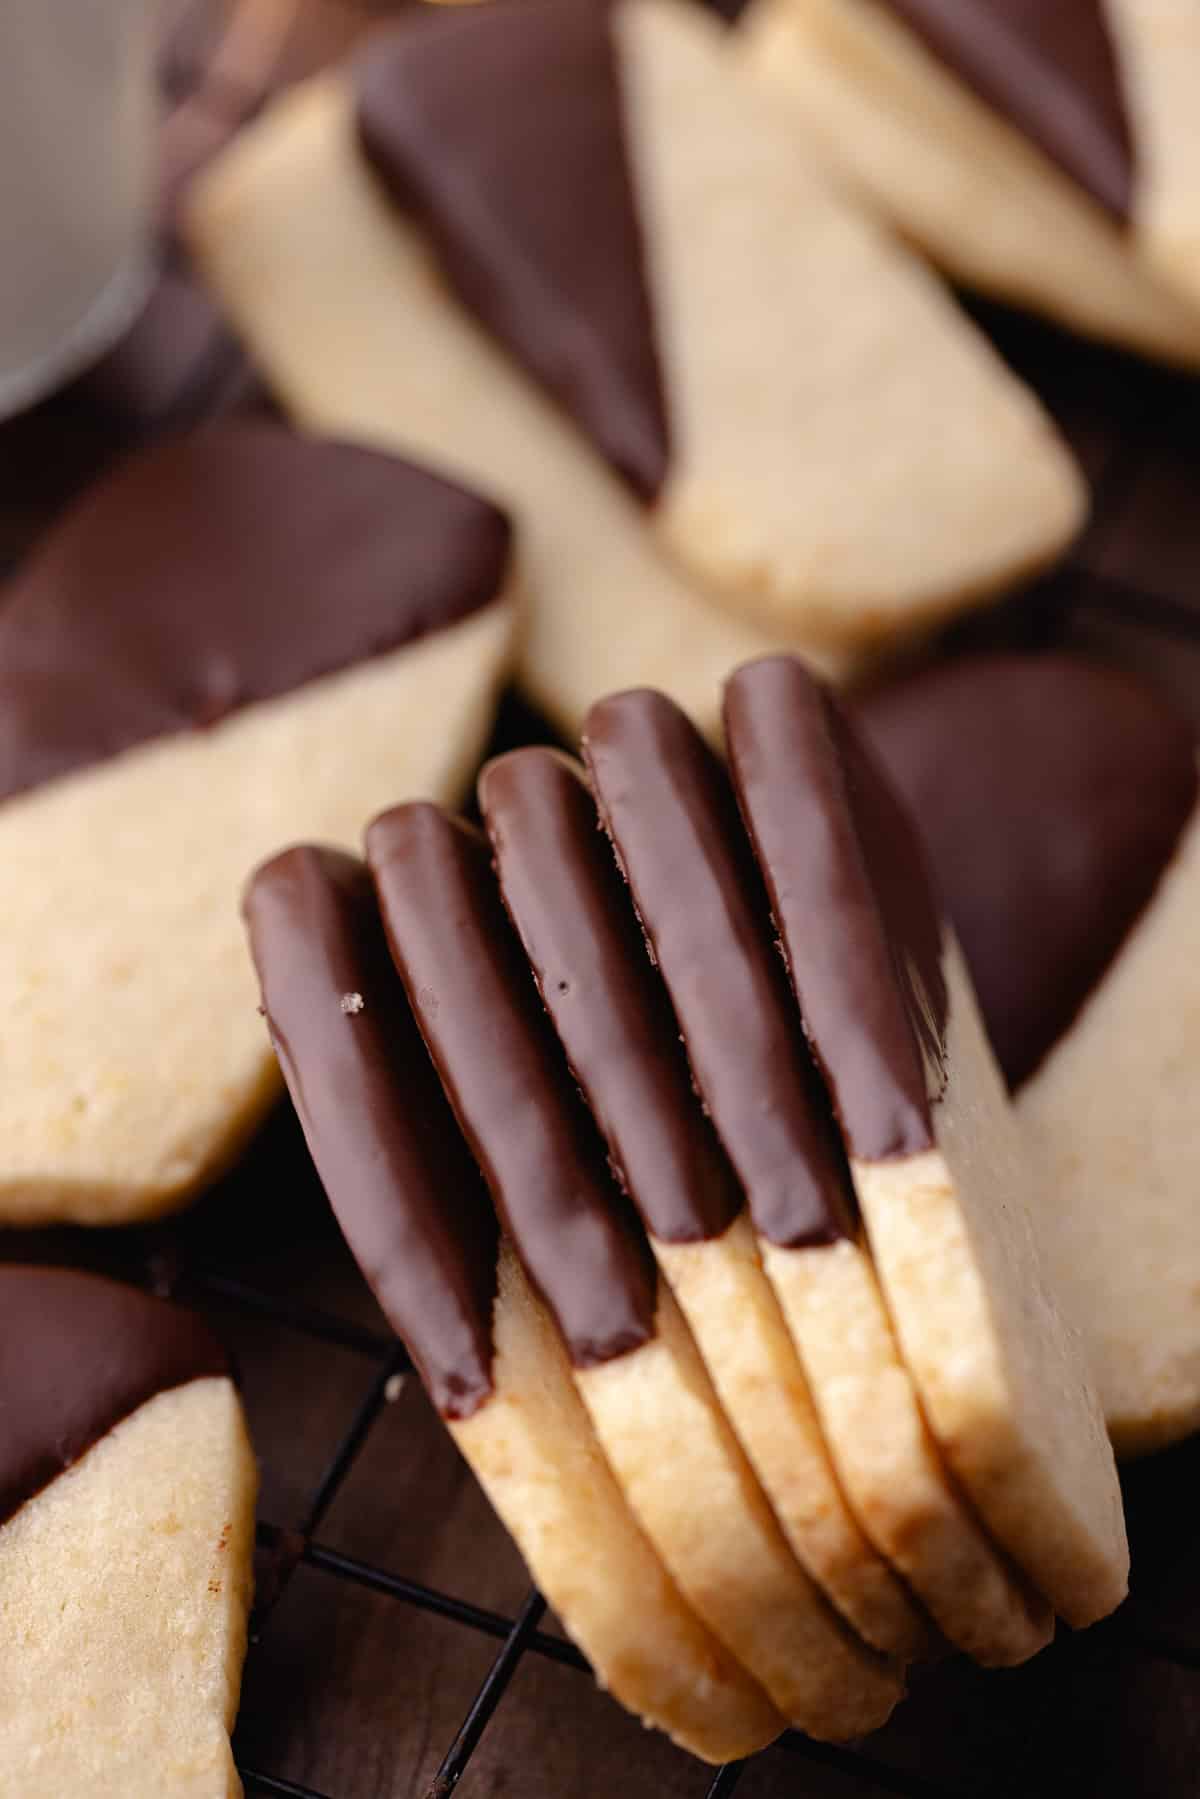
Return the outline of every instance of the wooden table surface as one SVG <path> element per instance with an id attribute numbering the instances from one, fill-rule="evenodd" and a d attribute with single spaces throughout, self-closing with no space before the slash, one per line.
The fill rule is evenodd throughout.
<path id="1" fill-rule="evenodd" d="M 151 1230 L 6 1237 L 0 1256 L 76 1262 L 109 1270 L 200 1305 L 236 1351 L 263 1473 L 259 1600 L 237 1741 L 248 1791 L 345 1799 L 419 1799 L 427 1793 L 530 1589 L 521 1563 L 411 1377 L 339 1239 L 290 1115 L 281 1113 L 241 1167 L 189 1215 Z M 1178 1799 L 1200 1791 L 1200 1441 L 1128 1471 L 1126 1486 L 1135 1551 L 1134 1597 L 1115 1619 L 1012 1672 L 984 1674 L 957 1660 L 923 1676 L 888 1728 L 854 1750 L 829 1751 L 793 1741 L 720 1778 L 627 1719 L 576 1665 L 552 1619 L 527 1627 L 508 1655 L 512 1677 L 471 1756 L 459 1790 L 470 1797 L 671 1799 L 737 1791 L 741 1799 L 868 1799 L 887 1794 L 994 1799 L 1069 1794 L 1095 1799 Z M 224 412 L 272 403 L 190 272 L 171 234 L 173 205 L 190 172 L 281 86 L 344 51 L 390 8 L 363 0 L 176 0 L 164 63 L 163 283 L 144 320 L 100 368 L 33 414 L 0 430 L 0 566 L 11 567 L 69 497 L 130 446 Z M 1007 357 L 1044 395 L 1079 454 L 1097 495 L 1094 519 L 1065 571 L 954 634 L 944 653 L 975 644 L 1074 645 L 1152 673 L 1200 723 L 1200 387 L 999 314 L 980 313 Z M 507 744 L 539 735 L 537 721 L 510 699 L 498 730 Z"/>

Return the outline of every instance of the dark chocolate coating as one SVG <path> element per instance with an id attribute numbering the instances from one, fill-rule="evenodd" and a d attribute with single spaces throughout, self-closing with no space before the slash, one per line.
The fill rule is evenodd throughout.
<path id="1" fill-rule="evenodd" d="M 549 1306 L 575 1365 L 582 1368 L 613 1358 L 646 1342 L 654 1331 L 656 1279 L 645 1236 L 607 1169 L 603 1144 L 575 1089 L 502 906 L 483 835 L 430 804 L 414 803 L 389 811 L 371 825 L 366 847 L 392 953 L 449 1100 L 484 1173 L 501 1217 L 531 1278 Z"/>
<path id="2" fill-rule="evenodd" d="M 615 52 L 604 0 L 505 0 L 405 22 L 367 53 L 358 69 L 358 124 L 363 151 L 392 198 L 426 228 L 453 289 L 489 332 L 564 406 L 644 501 L 657 496 L 669 463 L 668 430 L 636 204 L 628 161 Z"/>
<path id="3" fill-rule="evenodd" d="M 636 690 L 599 701 L 585 721 L 584 750 L 599 808 L 628 882 L 653 956 L 672 1000 L 699 1090 L 745 1193 L 757 1231 L 775 1243 L 796 1247 L 829 1243 L 855 1229 L 846 1168 L 773 938 L 766 903 L 726 773 L 694 727 L 674 703 L 656 691 Z"/>
<path id="4" fill-rule="evenodd" d="M 116 1426 L 152 1398 L 200 1377 L 230 1375 L 229 1358 L 196 1314 L 114 1281 L 76 1270 L 8 1264 L 0 1267 L 0 1522 L 4 1522 Z"/>
<path id="5" fill-rule="evenodd" d="M 158 737 L 217 723 L 239 707 L 276 696 L 450 624 L 493 600 L 504 577 L 511 533 L 505 517 L 485 500 L 395 457 L 335 441 L 309 439 L 258 421 L 215 426 L 140 454 L 90 489 L 25 562 L 0 610 L 0 801 Z"/>
<path id="6" fill-rule="evenodd" d="M 1197 802 L 1196 742 L 1189 728 L 1149 687 L 1134 677 L 1072 656 L 984 655 L 944 664 L 883 688 L 859 701 L 855 715 L 919 824 L 945 904 L 964 948 L 994 1047 L 1011 1087 L 1020 1087 L 1071 1025 L 1153 896 Z"/>
<path id="7" fill-rule="evenodd" d="M 495 1300 L 498 1235 L 494 1212 L 441 1089 L 389 956 L 368 869 L 361 861 L 333 850 L 299 845 L 259 868 L 246 890 L 244 910 L 271 1036 L 313 1159 L 347 1242 L 390 1323 L 405 1341 L 432 1399 L 444 1416 L 469 1416 L 492 1392 L 492 1313 Z"/>
<path id="8" fill-rule="evenodd" d="M 724 721 L 734 783 L 763 876 L 813 1053 L 824 1074 L 850 1155 L 867 1161 L 931 1148 L 935 1140 L 928 1091 L 944 1084 L 946 992 L 941 963 L 941 926 L 918 839 L 896 796 L 838 707 L 797 658 L 781 655 L 746 664 L 727 682 Z"/>
<path id="9" fill-rule="evenodd" d="M 885 0 L 933 52 L 1011 124 L 1029 138 L 1115 218 L 1126 223 L 1131 215 L 1136 158 L 1116 50 L 1105 18 L 1103 0 Z"/>
<path id="10" fill-rule="evenodd" d="M 741 1193 L 693 1090 L 673 1013 L 661 983 L 648 963 L 638 926 L 579 764 L 551 749 L 519 749 L 488 764 L 479 781 L 479 799 L 505 902 L 571 1067 L 607 1142 L 612 1163 L 652 1234 L 665 1242 L 686 1242 L 715 1237 L 726 1229 L 741 1207 Z"/>

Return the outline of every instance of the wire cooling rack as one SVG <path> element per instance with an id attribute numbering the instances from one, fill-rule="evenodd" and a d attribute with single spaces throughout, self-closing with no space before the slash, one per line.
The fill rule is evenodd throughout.
<path id="1" fill-rule="evenodd" d="M 83 1262 L 199 1308 L 234 1343 L 248 1329 L 245 1386 L 254 1435 L 298 1357 L 337 1358 L 355 1371 L 340 1381 L 336 1420 L 281 1516 L 264 1515 L 258 1526 L 258 1583 L 240 1738 L 262 1736 L 256 1664 L 272 1660 L 276 1616 L 301 1569 L 338 1589 L 358 1588 L 395 1608 L 386 1630 L 400 1668 L 415 1613 L 436 1619 L 487 1657 L 458 1722 L 438 1743 L 419 1743 L 421 1770 L 397 1761 L 384 1775 L 330 1784 L 298 1777 L 296 1763 L 320 1759 L 275 1718 L 267 1734 L 282 1744 L 281 1766 L 239 1745 L 239 1766 L 247 1793 L 306 1799 L 445 1799 L 449 1793 L 542 1795 L 580 1799 L 616 1792 L 624 1799 L 660 1794 L 662 1775 L 630 1759 L 619 1783 L 555 1785 L 553 1774 L 538 1764 L 536 1727 L 517 1767 L 503 1752 L 481 1768 L 474 1758 L 506 1707 L 529 1708 L 513 1681 L 528 1660 L 552 1662 L 591 1683 L 584 1658 L 550 1624 L 535 1589 L 507 1610 L 489 1608 L 451 1585 L 421 1580 L 387 1562 L 349 1553 L 325 1532 L 412 1364 L 338 1261 L 336 1237 L 289 1116 L 278 1119 L 248 1163 L 193 1214 L 160 1226 L 110 1236 L 74 1232 L 13 1239 L 4 1252 Z M 1143 1679 L 1181 1681 L 1169 1708 L 1179 1726 L 1178 1692 L 1192 1695 L 1191 1728 L 1200 1691 L 1200 1633 L 1173 1627 L 1156 1602 L 1164 1585 L 1178 1589 L 1180 1560 L 1193 1554 L 1195 1533 L 1163 1506 L 1161 1471 L 1150 1467 L 1152 1492 L 1130 1494 L 1134 1529 L 1171 1538 L 1170 1551 L 1148 1586 L 1151 1604 L 1132 1602 L 1111 1622 L 1055 1648 L 1015 1675 L 967 1673 L 969 1684 L 937 1692 L 905 1702 L 922 1708 L 917 1732 L 890 1741 L 891 1728 L 863 1745 L 836 1748 L 791 1731 L 761 1756 L 712 1771 L 672 1750 L 670 1792 L 719 1799 L 742 1790 L 761 1799 L 834 1794 L 850 1799 L 977 1799 L 996 1792 L 1183 1796 L 1200 1788 L 1159 1778 L 1175 1761 L 1175 1746 L 1147 1766 L 1148 1785 L 1136 1784 L 1145 1745 L 1115 1787 L 1097 1783 L 1096 1768 L 1056 1770 L 1052 1786 L 1038 1785 L 1027 1764 L 1027 1733 L 1037 1750 L 1037 1779 L 1048 1780 L 1052 1756 L 1118 1692 Z M 970 1743 L 932 1775 L 924 1770 L 927 1734 L 966 1730 Z M 395 1709 L 384 1703 L 365 1733 L 377 1756 L 395 1726 Z M 1200 1457 L 1187 1448 L 1177 1474 L 1188 1503 L 1196 1491 Z M 420 1474 L 398 1482 L 385 1504 L 412 1505 L 420 1490 Z M 287 1676 L 267 1689 L 266 1703 L 287 1713 Z M 616 1707 L 587 1723 L 592 1734 L 624 1723 Z M 1007 1715 L 1000 1732 L 989 1725 L 992 1681 Z M 312 1599 L 318 1619 L 335 1598 L 325 1585 Z M 270 1447 L 263 1470 L 271 1487 Z M 290 1217 L 289 1240 L 276 1237 Z M 964 1725 L 963 1692 L 972 1714 Z"/>
<path id="2" fill-rule="evenodd" d="M 200 1307 L 238 1350 L 264 1482 L 256 1603 L 236 1751 L 247 1793 L 320 1799 L 443 1799 L 452 1792 L 531 1799 L 718 1799 L 737 1792 L 745 1799 L 1043 1799 L 1179 1799 L 1200 1793 L 1200 1542 L 1192 1513 L 1200 1484 L 1200 1444 L 1188 1445 L 1126 1476 L 1135 1558 L 1135 1596 L 1112 1622 L 1057 1645 L 1023 1670 L 987 1676 L 956 1662 L 922 1677 L 891 1725 L 864 1745 L 831 1748 L 791 1732 L 763 1755 L 713 1771 L 633 1730 L 616 1707 L 592 1697 L 585 1662 L 511 1564 L 499 1604 L 482 1572 L 512 1551 L 479 1510 L 465 1519 L 435 1515 L 425 1455 L 456 1459 L 429 1416 L 405 1412 L 404 1427 L 426 1432 L 403 1476 L 388 1467 L 389 1405 L 410 1367 L 346 1259 L 291 1120 L 284 1114 L 237 1173 L 192 1214 L 153 1229 L 112 1234 L 50 1233 L 0 1240 L 0 1256 L 90 1265 Z M 953 634 L 957 645 L 1078 646 L 1153 674 L 1200 725 L 1200 508 L 1193 500 L 1200 418 L 1197 386 L 981 308 L 980 317 L 1012 364 L 1039 390 L 1071 441 L 1096 495 L 1093 521 L 1064 572 Z M 0 564 L 10 563 L 68 494 L 128 442 L 265 400 L 236 348 L 207 311 L 172 238 L 169 204 L 164 219 L 166 277 L 159 321 L 111 365 L 0 437 Z M 206 72 L 233 19 L 277 33 L 289 79 L 347 44 L 360 23 L 389 9 L 383 0 L 294 0 L 286 30 L 287 0 L 172 0 L 181 23 L 163 72 L 172 108 L 201 93 L 200 113 L 249 118 L 271 85 L 241 88 L 226 55 L 207 99 Z M 376 1481 L 383 1511 L 404 1512 L 414 1544 L 448 1538 L 430 1576 L 424 1557 L 366 1553 L 351 1529 Z M 336 1622 L 348 1593 L 384 1608 L 382 1660 L 361 1703 L 361 1645 Z M 498 741 L 508 744 L 540 736 L 538 722 L 509 701 Z M 529 1673 L 564 1669 L 570 1693 L 550 1699 Z M 289 1593 L 315 1582 L 299 1632 L 287 1619 Z M 205 138 L 176 133 L 187 156 Z M 336 1360 L 336 1400 L 322 1385 Z M 435 1652 L 421 1620 L 443 1632 Z M 423 1404 L 409 1382 L 404 1403 Z"/>

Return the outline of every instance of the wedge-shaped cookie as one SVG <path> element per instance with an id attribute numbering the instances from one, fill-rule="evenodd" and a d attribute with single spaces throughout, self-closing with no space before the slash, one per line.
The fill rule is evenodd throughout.
<path id="1" fill-rule="evenodd" d="M 762 1692 L 689 1609 L 636 1523 L 598 1446 L 561 1341 L 510 1248 L 499 1244 L 491 1203 L 433 1070 L 389 956 L 368 871 L 359 861 L 327 850 L 296 847 L 259 869 L 246 894 L 246 915 L 269 1028 L 313 1156 L 346 1237 L 391 1322 L 404 1337 L 428 1392 L 564 1625 L 616 1699 L 711 1762 L 747 1754 L 773 1738 L 783 1722 Z"/>
<path id="2" fill-rule="evenodd" d="M 776 1299 L 759 1263 L 739 1186 L 695 1097 L 667 998 L 648 963 L 635 920 L 603 837 L 581 766 L 553 751 L 527 748 L 487 765 L 478 792 L 504 898 L 572 1070 L 604 1135 L 613 1167 L 643 1218 L 656 1259 L 688 1322 L 718 1396 L 798 1558 L 859 1634 L 880 1649 L 911 1659 L 930 1647 L 929 1626 L 855 1520 L 833 1470 L 805 1378 Z"/>
<path id="3" fill-rule="evenodd" d="M 310 421 L 371 432 L 483 479 L 516 510 L 533 613 L 523 663 L 531 695 L 572 730 L 599 691 L 630 680 L 659 680 L 711 721 L 713 657 L 746 652 L 751 619 L 840 667 L 1050 560 L 1073 534 L 1083 512 L 1080 479 L 1037 404 L 1008 374 L 933 278 L 827 188 L 791 127 L 740 75 L 719 24 L 678 0 L 525 1 L 407 22 L 381 43 L 359 70 L 356 99 L 330 84 L 289 101 L 206 176 L 191 207 L 191 240 L 229 310 L 289 404 Z"/>
<path id="4" fill-rule="evenodd" d="M 277 1072 L 257 1030 L 236 902 L 245 871 L 286 836 L 307 829 L 350 842 L 398 783 L 446 799 L 466 785 L 487 734 L 512 635 L 514 611 L 505 586 L 509 527 L 491 504 L 388 455 L 249 423 L 205 431 L 134 459 L 90 493 L 29 558 L 0 608 L 0 861 L 4 869 L 4 927 L 0 945 L 0 1220 L 108 1222 L 157 1214 L 183 1201 L 234 1156 L 277 1092 Z"/>
<path id="5" fill-rule="evenodd" d="M 966 660 L 881 690 L 862 703 L 858 716 L 917 820 L 973 975 L 983 1010 L 1042 1184 L 1036 1223 L 1048 1270 L 1084 1340 L 1117 1452 L 1135 1453 L 1181 1437 L 1200 1425 L 1200 1255 L 1194 1217 L 1200 1149 L 1196 1037 L 1200 1027 L 1200 817 L 1197 811 L 1197 745 L 1189 728 L 1139 680 L 1072 657 L 1011 657 Z"/>
<path id="6" fill-rule="evenodd" d="M 872 1728 L 889 1714 L 902 1689 L 895 1668 L 852 1637 L 794 1559 L 720 1407 L 688 1328 L 656 1269 L 635 1215 L 610 1174 L 601 1138 L 568 1073 L 493 880 L 485 838 L 426 803 L 403 806 L 377 819 L 367 833 L 367 850 L 394 959 L 445 1089 L 531 1282 L 546 1300 L 570 1356 L 575 1383 L 630 1506 L 688 1603 L 765 1689 L 782 1715 L 818 1737 L 844 1738 Z"/>
<path id="7" fill-rule="evenodd" d="M 845 1162 L 775 947 L 761 890 L 727 777 L 688 720 L 659 693 L 633 692 L 600 702 L 589 715 L 583 746 L 598 802 L 677 1018 L 700 1094 L 746 1195 L 762 1258 L 804 1365 L 832 1458 L 864 1531 L 907 1581 L 949 1640 L 987 1663 L 1018 1662 L 1045 1645 L 1052 1627 L 1048 1609 L 1011 1573 L 945 1474 L 896 1339 L 853 1204 Z"/>
<path id="8" fill-rule="evenodd" d="M 1076 330 L 1191 366 L 1200 362 L 1200 287 L 1194 98 L 1200 78 L 1200 26 L 1186 0 L 1059 0 L 1030 6 L 1002 0 L 755 0 L 738 29 L 748 61 L 786 98 L 830 169 L 958 281 L 1045 312 Z"/>
<path id="9" fill-rule="evenodd" d="M 0 1673 L 0 1791 L 25 1799 L 59 1799 L 70 1792 L 100 1799 L 241 1799 L 228 1738 L 237 1709 L 252 1584 L 256 1468 L 226 1356 L 197 1318 L 168 1304 L 89 1274 L 8 1264 L 0 1270 L 0 1605 L 5 1647 Z"/>
<path id="10" fill-rule="evenodd" d="M 503 498 L 518 523 L 518 570 L 524 609 L 516 671 L 527 696 L 568 735 L 577 730 L 587 707 L 600 692 L 640 679 L 660 682 L 715 730 L 721 679 L 737 661 L 772 647 L 761 632 L 713 607 L 656 546 L 637 500 L 576 429 L 449 296 L 422 235 L 385 195 L 358 147 L 352 93 L 343 81 L 327 78 L 294 92 L 251 127 L 196 189 L 188 227 L 194 250 L 247 345 L 295 417 L 308 426 L 343 432 L 427 458 Z M 830 676 L 842 671 L 841 661 L 823 657 L 818 664 Z"/>
<path id="11" fill-rule="evenodd" d="M 1069 1623 L 1082 1626 L 1114 1609 L 1126 1591 L 1128 1563 L 1121 1498 L 1100 1407 L 1078 1336 L 1059 1311 L 1034 1233 L 1035 1173 L 982 1024 L 965 961 L 934 900 L 916 832 L 873 757 L 832 700 L 794 658 L 778 657 L 739 670 L 726 689 L 726 730 L 737 793 L 763 874 L 807 1034 L 840 1121 L 875 1263 L 903 1352 L 944 1457 L 992 1532 Z"/>

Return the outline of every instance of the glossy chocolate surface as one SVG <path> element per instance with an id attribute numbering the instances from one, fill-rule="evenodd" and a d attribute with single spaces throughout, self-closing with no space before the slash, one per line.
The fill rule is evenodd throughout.
<path id="1" fill-rule="evenodd" d="M 1149 903 L 1197 803 L 1196 742 L 1190 729 L 1149 687 L 1134 677 L 1075 657 L 1053 654 L 973 657 L 951 662 L 882 688 L 857 704 L 856 716 L 920 827 L 941 893 L 967 957 L 994 1047 L 1011 1086 L 1020 1087 L 1072 1023 Z"/>
<path id="2" fill-rule="evenodd" d="M 670 1243 L 716 1237 L 731 1223 L 741 1206 L 741 1192 L 691 1086 L 688 1065 L 664 988 L 648 962 L 640 932 L 579 764 L 552 750 L 529 748 L 512 752 L 486 766 L 479 783 L 480 805 L 494 854 L 503 898 L 573 1071 L 607 1142 L 612 1162 L 653 1236 Z"/>
<path id="3" fill-rule="evenodd" d="M 244 909 L 271 1036 L 311 1153 L 348 1244 L 387 1317 L 405 1342 L 438 1409 L 447 1417 L 467 1417 L 490 1395 L 498 1233 L 493 1209 L 438 1082 L 388 952 L 369 873 L 362 862 L 336 851 L 300 845 L 259 868 L 246 891 Z"/>
<path id="4" fill-rule="evenodd" d="M 427 229 L 451 286 L 489 332 L 565 407 L 642 499 L 652 500 L 663 483 L 669 455 L 668 429 L 607 5 L 600 0 L 500 0 L 403 23 L 368 53 L 358 69 L 358 122 L 363 151 L 392 198 Z"/>
<path id="5" fill-rule="evenodd" d="M 0 1264 L 0 1523 L 9 1518 L 117 1425 L 156 1395 L 202 1377 L 230 1374 L 228 1358 L 205 1324 L 193 1313 L 114 1281 L 73 1269 Z"/>
<path id="6" fill-rule="evenodd" d="M 724 720 L 733 776 L 804 1018 L 809 1044 L 823 1071 L 850 1155 L 872 1161 L 928 1149 L 934 1140 L 929 1094 L 944 1083 L 946 991 L 941 964 L 941 927 L 919 843 L 902 807 L 836 704 L 796 657 L 775 656 L 744 665 L 726 686 Z"/>
<path id="7" fill-rule="evenodd" d="M 639 689 L 601 701 L 587 715 L 584 750 L 599 806 L 636 904 L 649 945 L 672 1000 L 699 1090 L 747 1198 L 756 1229 L 773 1242 L 796 1247 L 830 1242 L 854 1229 L 847 1172 L 773 936 L 766 903 L 726 773 L 685 715 L 665 695 Z"/>
<path id="8" fill-rule="evenodd" d="M 957 74 L 994 109 L 1032 141 L 1115 218 L 1127 222 L 1131 211 L 1135 170 L 1135 154 L 1116 50 L 1104 15 L 1104 0 L 886 0 L 886 4 Z"/>
<path id="9" fill-rule="evenodd" d="M 506 1229 L 557 1322 L 576 1366 L 591 1366 L 638 1347 L 653 1335 L 657 1283 L 649 1249 L 635 1216 L 609 1173 L 602 1141 L 575 1090 L 519 944 L 503 911 L 484 836 L 428 803 L 402 805 L 374 822 L 367 834 L 367 849 L 392 954 L 451 1104 L 487 1180 Z"/>
<path id="10" fill-rule="evenodd" d="M 261 422 L 215 425 L 129 460 L 87 493 L 33 551 L 0 606 L 0 801 L 158 737 L 216 724 L 244 705 L 274 697 L 448 625 L 493 600 L 504 576 L 510 542 L 507 520 L 487 502 L 395 457 L 334 441 L 307 439 Z"/>

